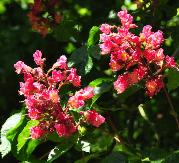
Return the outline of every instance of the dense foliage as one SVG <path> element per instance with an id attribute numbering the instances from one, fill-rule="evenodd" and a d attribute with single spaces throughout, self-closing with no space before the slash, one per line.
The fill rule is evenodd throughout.
<path id="1" fill-rule="evenodd" d="M 0 83 L 1 131 L 1 139 L 0 150 L 2 157 L 2 162 L 73 162 L 77 163 L 94 162 L 159 162 L 163 163 L 174 162 L 179 162 L 179 119 L 178 115 L 179 95 L 179 69 L 178 65 L 179 41 L 179 0 L 173 0 L 134 0 L 99 1 L 45 0 L 0 0 L 0 19 L 1 23 L 0 30 Z"/>

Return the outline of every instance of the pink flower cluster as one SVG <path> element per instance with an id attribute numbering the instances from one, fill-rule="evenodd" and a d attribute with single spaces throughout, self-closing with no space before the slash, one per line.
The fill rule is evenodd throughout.
<path id="1" fill-rule="evenodd" d="M 151 97 L 156 94 L 164 87 L 163 80 L 164 76 L 162 74 L 166 68 L 175 68 L 176 64 L 173 58 L 169 56 L 164 56 L 164 50 L 160 47 L 164 40 L 163 34 L 159 29 L 156 33 L 152 31 L 152 27 L 149 25 L 144 26 L 142 31 L 138 36 L 129 31 L 131 28 L 137 28 L 137 25 L 133 24 L 133 17 L 125 10 L 118 12 L 118 16 L 121 21 L 122 26 L 113 26 L 106 24 L 102 24 L 100 28 L 102 34 L 100 34 L 100 46 L 102 55 L 106 55 L 106 54 L 110 55 L 110 61 L 109 65 L 112 71 L 116 71 L 123 70 L 124 73 L 119 75 L 117 79 L 114 83 L 114 87 L 119 94 L 124 92 L 130 86 L 137 83 L 144 78 L 145 84 L 146 93 Z"/>
<path id="2" fill-rule="evenodd" d="M 62 109 L 59 93 L 63 85 L 70 84 L 70 83 L 76 87 L 79 87 L 81 82 L 81 77 L 77 73 L 76 68 L 69 68 L 67 64 L 67 60 L 66 56 L 62 55 L 53 65 L 51 69 L 44 73 L 44 66 L 45 58 L 42 58 L 42 53 L 38 49 L 33 55 L 37 68 L 32 68 L 28 66 L 22 61 L 18 61 L 14 66 L 16 70 L 17 74 L 24 74 L 24 82 L 20 82 L 20 87 L 19 94 L 25 96 L 25 104 L 27 108 L 29 118 L 33 120 L 38 120 L 39 124 L 36 126 L 30 129 L 31 134 L 31 138 L 36 139 L 50 133 L 55 132 L 60 136 L 68 137 L 69 136 L 76 132 L 81 122 L 85 122 L 94 126 L 99 127 L 105 120 L 99 113 L 94 114 L 95 111 L 82 111 L 83 114 L 80 114 L 82 117 L 79 122 L 74 121 L 74 117 L 69 113 L 69 108 L 77 108 L 84 106 L 84 101 L 91 99 L 94 95 L 93 87 L 87 87 L 75 93 L 75 95 L 70 97 L 65 107 Z M 91 118 L 85 118 L 87 117 L 93 117 Z"/>

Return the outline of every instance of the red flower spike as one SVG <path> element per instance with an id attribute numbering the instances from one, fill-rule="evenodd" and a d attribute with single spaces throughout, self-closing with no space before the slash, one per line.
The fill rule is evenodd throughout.
<path id="1" fill-rule="evenodd" d="M 62 18 L 62 16 L 55 10 L 60 6 L 58 1 L 56 0 L 34 0 L 34 2 L 35 3 L 31 4 L 31 9 L 29 13 L 28 14 L 29 20 L 32 26 L 32 29 L 38 32 L 44 37 L 48 34 L 49 31 L 61 22 Z M 44 17 L 44 13 L 47 13 L 48 15 L 48 17 Z"/>
<path id="2" fill-rule="evenodd" d="M 94 92 L 93 87 L 87 87 L 76 92 L 74 96 L 70 97 L 66 106 L 62 109 L 60 101 L 60 90 L 63 85 L 71 83 L 75 86 L 80 86 L 81 78 L 77 73 L 75 68 L 68 68 L 67 64 L 67 60 L 66 56 L 62 55 L 52 67 L 52 68 L 47 71 L 47 73 L 44 72 L 44 64 L 45 58 L 42 58 L 42 53 L 38 50 L 33 54 L 34 60 L 39 67 L 33 68 L 33 69 L 26 65 L 21 61 L 17 62 L 14 66 L 18 74 L 24 74 L 24 82 L 20 82 L 20 89 L 19 93 L 25 97 L 25 103 L 27 110 L 29 118 L 33 120 L 38 120 L 39 125 L 31 128 L 30 131 L 32 139 L 37 139 L 43 137 L 44 134 L 49 134 L 56 131 L 59 136 L 69 137 L 77 131 L 77 124 L 80 125 L 80 118 L 79 122 L 75 122 L 73 116 L 71 116 L 69 111 L 69 107 L 78 108 L 84 106 L 86 100 L 90 99 L 94 96 Z M 80 116 L 84 116 L 81 113 Z"/>
<path id="3" fill-rule="evenodd" d="M 149 25 L 144 26 L 142 32 L 137 36 L 129 31 L 132 28 L 138 28 L 133 22 L 133 17 L 129 14 L 128 14 L 127 10 L 124 10 L 117 13 L 122 25 L 118 27 L 119 26 L 113 26 L 106 24 L 102 24 L 100 29 L 101 29 L 102 34 L 100 34 L 100 43 L 99 45 L 101 49 L 101 55 L 106 54 L 110 55 L 110 61 L 109 65 L 112 71 L 117 71 L 122 70 L 123 73 L 119 75 L 117 79 L 114 83 L 114 88 L 118 94 L 123 93 L 126 89 L 134 84 L 137 84 L 141 79 L 146 81 L 147 94 L 151 97 L 159 92 L 162 87 L 162 79 L 164 78 L 163 73 L 166 68 L 176 68 L 176 63 L 172 57 L 166 56 L 164 54 L 164 50 L 160 47 L 164 40 L 162 31 L 158 30 L 157 32 L 153 32 L 151 26 Z M 155 77 L 159 75 L 159 79 Z M 155 81 L 151 81 L 154 77 Z"/>

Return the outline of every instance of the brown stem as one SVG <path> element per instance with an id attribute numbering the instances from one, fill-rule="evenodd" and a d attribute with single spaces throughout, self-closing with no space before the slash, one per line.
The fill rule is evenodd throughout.
<path id="1" fill-rule="evenodd" d="M 165 95 L 170 106 L 171 112 L 171 114 L 174 118 L 176 122 L 178 128 L 179 130 L 179 124 L 178 115 L 174 108 L 173 104 L 169 95 L 165 87 L 165 85 L 163 89 L 165 93 Z"/>
<path id="2" fill-rule="evenodd" d="M 115 135 L 114 134 L 114 139 L 115 139 L 117 143 L 123 144 L 124 142 L 122 138 L 118 135 L 118 131 L 115 125 L 111 119 L 109 114 L 109 116 L 108 119 L 109 117 L 108 122 L 113 131 Z"/>
<path id="3" fill-rule="evenodd" d="M 53 68 L 52 68 L 50 69 L 49 69 L 46 75 L 48 78 L 48 76 L 53 70 Z"/>
<path id="4" fill-rule="evenodd" d="M 62 82 L 61 82 L 58 87 L 58 91 L 60 91 L 61 87 L 65 84 Z"/>
<path id="5" fill-rule="evenodd" d="M 48 151 L 48 152 L 42 155 L 39 159 L 40 160 L 41 160 L 47 157 L 50 151 Z"/>

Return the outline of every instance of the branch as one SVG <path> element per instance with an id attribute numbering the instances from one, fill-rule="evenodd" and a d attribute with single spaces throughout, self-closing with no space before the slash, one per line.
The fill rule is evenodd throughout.
<path id="1" fill-rule="evenodd" d="M 176 122 L 178 128 L 179 130 L 179 124 L 178 115 L 174 108 L 173 104 L 169 95 L 167 91 L 165 85 L 163 89 L 165 93 L 165 95 L 170 106 L 171 112 L 171 114 L 174 118 Z"/>

